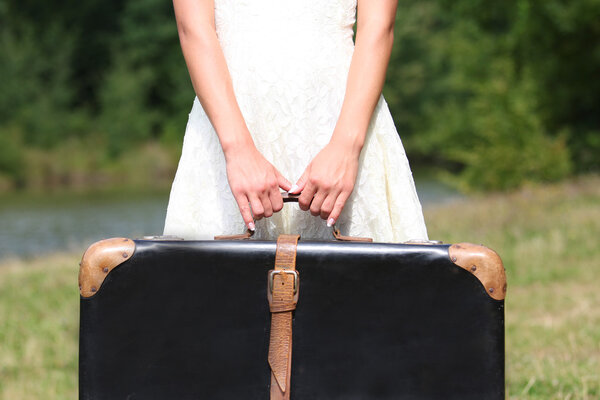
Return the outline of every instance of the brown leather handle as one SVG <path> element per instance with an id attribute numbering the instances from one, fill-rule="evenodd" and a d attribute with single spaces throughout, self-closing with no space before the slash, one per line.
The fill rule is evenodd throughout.
<path id="1" fill-rule="evenodd" d="M 332 234 L 335 239 L 341 241 L 352 241 L 369 242 L 373 242 L 372 238 L 361 237 L 347 236 L 341 234 L 338 228 L 333 223 L 332 230 Z M 214 240 L 238 240 L 249 239 L 254 233 L 254 231 L 247 229 L 245 233 L 240 234 L 228 235 L 220 235 L 214 236 Z M 281 193 L 284 204 L 293 202 L 298 203 L 298 199 L 301 194 L 291 194 L 286 191 Z"/>

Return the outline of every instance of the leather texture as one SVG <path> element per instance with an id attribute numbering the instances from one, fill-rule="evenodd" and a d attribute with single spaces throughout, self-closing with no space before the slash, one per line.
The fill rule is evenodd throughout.
<path id="1" fill-rule="evenodd" d="M 135 250 L 135 244 L 130 238 L 111 238 L 96 242 L 89 247 L 84 254 L 80 263 L 79 284 L 80 294 L 84 297 L 88 297 L 94 294 L 99 289 L 108 273 L 117 266 L 131 257 Z"/>
<path id="2" fill-rule="evenodd" d="M 477 277 L 449 260 L 448 245 L 424 245 L 300 240 L 297 246 L 296 267 L 301 273 L 299 304 L 293 315 L 293 363 L 290 394 L 292 400 L 390 399 L 461 400 L 504 399 L 504 301 L 491 298 Z M 135 240 L 135 255 L 110 271 L 100 289 L 90 298 L 81 298 L 79 379 L 80 399 L 269 399 L 270 369 L 267 361 L 270 333 L 270 315 L 265 278 L 275 262 L 276 243 L 271 241 L 163 241 Z"/>
<path id="3" fill-rule="evenodd" d="M 506 294 L 507 286 L 505 270 L 502 262 L 498 254 L 485 246 L 468 243 L 455 243 L 449 247 L 449 256 L 454 263 L 473 274 L 480 280 L 490 296 L 497 300 L 503 300 Z"/>
<path id="4" fill-rule="evenodd" d="M 272 294 L 268 296 L 271 315 L 271 326 L 268 359 L 271 370 L 271 400 L 288 400 L 290 395 L 291 360 L 292 356 L 292 312 L 296 307 L 294 291 L 298 289 L 299 282 L 295 282 L 294 275 L 285 272 L 288 271 L 295 271 L 297 245 L 300 235 L 293 235 L 283 234 L 278 237 L 274 270 L 275 274 L 268 274 L 273 277 L 273 282 L 268 284 L 272 289 Z"/>

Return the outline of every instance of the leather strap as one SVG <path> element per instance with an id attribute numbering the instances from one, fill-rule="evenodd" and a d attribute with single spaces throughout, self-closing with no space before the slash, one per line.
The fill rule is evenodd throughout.
<path id="1" fill-rule="evenodd" d="M 339 229 L 335 227 L 335 224 L 333 228 L 333 235 L 337 241 L 344 241 L 365 242 L 373 242 L 373 238 L 363 237 L 359 237 L 343 235 L 340 233 Z"/>
<path id="2" fill-rule="evenodd" d="M 300 235 L 283 234 L 278 237 L 277 244 L 274 270 L 269 271 L 268 297 L 271 314 L 271 327 L 268 360 L 271 370 L 271 377 L 270 396 L 271 400 L 290 400 L 291 361 L 292 351 L 292 312 L 296 307 L 299 280 L 295 269 L 297 245 Z"/>

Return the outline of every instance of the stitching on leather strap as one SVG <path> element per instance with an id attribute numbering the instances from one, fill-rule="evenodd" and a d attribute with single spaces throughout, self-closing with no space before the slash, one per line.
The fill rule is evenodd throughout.
<path id="1" fill-rule="evenodd" d="M 268 360 L 271 370 L 271 400 L 286 400 L 290 398 L 291 358 L 292 346 L 292 311 L 296 308 L 299 286 L 298 274 L 295 270 L 297 245 L 300 235 L 291 235 L 283 234 L 278 236 L 274 271 L 269 271 L 268 280 L 268 297 L 271 313 L 271 325 Z"/>

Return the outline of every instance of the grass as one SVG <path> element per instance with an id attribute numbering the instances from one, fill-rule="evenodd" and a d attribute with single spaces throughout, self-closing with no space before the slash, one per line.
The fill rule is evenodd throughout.
<path id="1" fill-rule="evenodd" d="M 464 241 L 484 244 L 496 250 L 501 256 L 507 271 L 508 287 L 506 302 L 506 363 L 508 397 L 512 399 L 600 399 L 600 176 L 590 176 L 566 183 L 526 188 L 510 194 L 488 195 L 425 211 L 430 238 L 453 242 Z"/>
<path id="2" fill-rule="evenodd" d="M 465 241 L 484 244 L 496 250 L 503 258 L 509 283 L 506 305 L 506 341 L 507 397 L 511 399 L 600 399 L 600 246 L 600 176 L 590 176 L 573 181 L 552 185 L 529 187 L 510 194 L 491 194 L 425 210 L 430 237 L 448 242 Z M 77 264 L 81 255 L 60 254 L 37 259 L 4 261 L 0 266 L 0 399 L 64 399 L 77 397 L 77 357 L 78 313 Z"/>
<path id="3" fill-rule="evenodd" d="M 30 261 L 18 260 L 4 262 L 0 270 L 0 399 L 12 400 L 43 399 L 77 399 L 78 314 L 79 310 L 77 277 L 79 257 L 74 255 L 55 255 Z"/>

